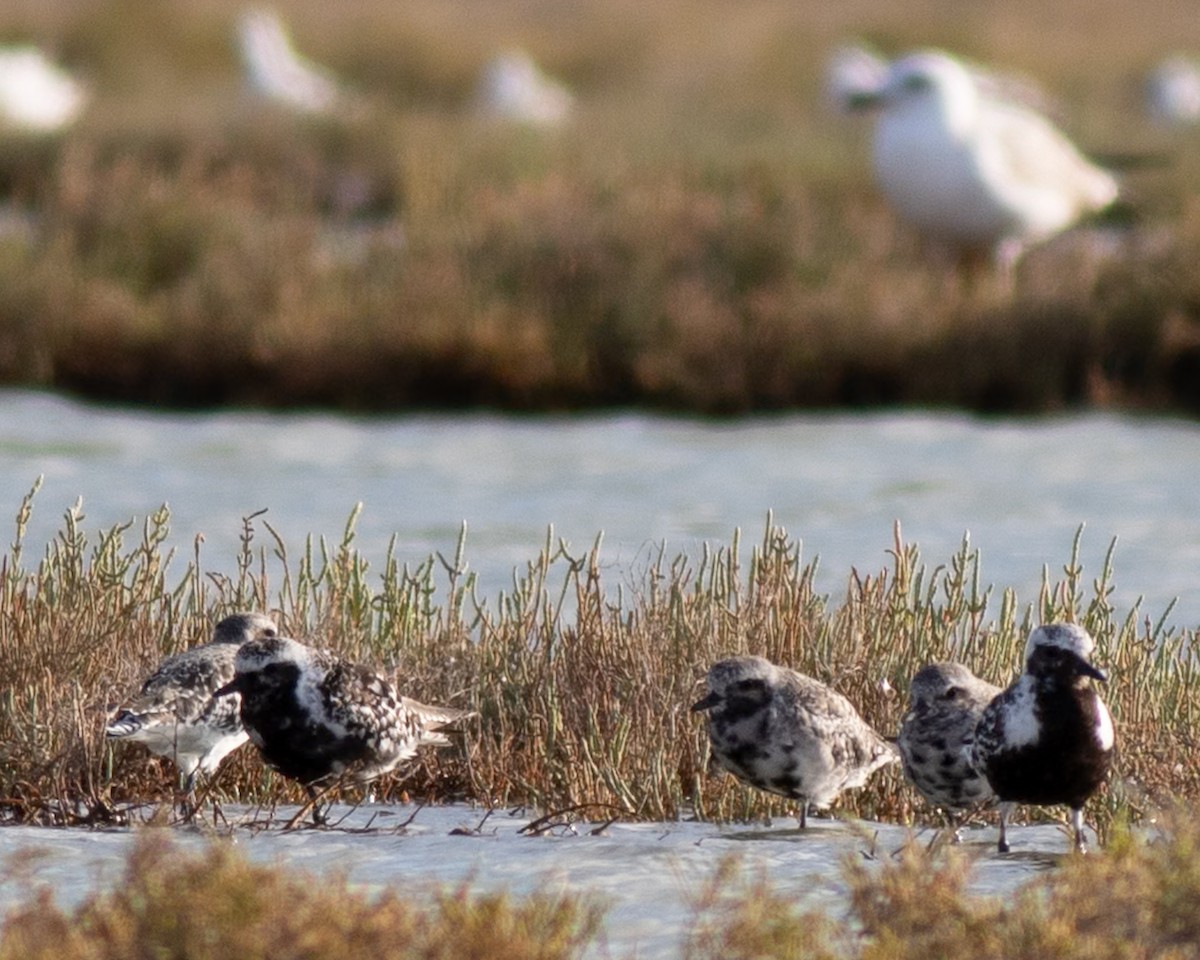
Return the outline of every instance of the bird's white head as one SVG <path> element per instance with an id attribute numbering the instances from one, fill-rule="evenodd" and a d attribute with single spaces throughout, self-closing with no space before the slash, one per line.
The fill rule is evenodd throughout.
<path id="1" fill-rule="evenodd" d="M 1063 623 L 1041 625 L 1032 631 L 1027 641 L 1025 652 L 1026 670 L 1031 673 L 1044 672 L 1057 672 L 1067 666 L 1072 672 L 1103 681 L 1107 679 L 1102 671 L 1091 664 L 1090 658 L 1095 648 L 1095 642 L 1088 632 L 1077 624 Z"/>
<path id="2" fill-rule="evenodd" d="M 286 637 L 271 636 L 251 641 L 240 646 L 235 659 L 235 670 L 239 675 L 259 672 L 271 666 L 279 664 L 293 664 L 301 668 L 308 663 L 311 657 L 311 650 L 302 643 Z"/>
<path id="3" fill-rule="evenodd" d="M 934 115 L 950 129 L 963 129 L 972 123 L 977 110 L 979 93 L 970 71 L 961 61 L 941 51 L 927 50 L 909 54 L 893 62 L 879 91 L 878 99 L 886 113 Z"/>

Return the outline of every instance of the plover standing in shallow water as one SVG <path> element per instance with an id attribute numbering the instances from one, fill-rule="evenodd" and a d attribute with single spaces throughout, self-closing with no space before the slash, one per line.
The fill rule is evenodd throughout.
<path id="1" fill-rule="evenodd" d="M 1024 673 L 986 708 L 977 727 L 974 754 L 976 766 L 983 770 L 1000 803 L 999 852 L 1007 852 L 1006 822 L 1016 803 L 1043 805 L 1066 804 L 1070 809 L 1076 850 L 1084 851 L 1082 807 L 1108 775 L 1114 743 L 1114 727 L 1108 710 L 1087 679 L 1106 680 L 1105 674 L 1089 662 L 1095 641 L 1084 629 L 1074 624 L 1058 623 L 1036 627 L 1026 643 Z"/>
<path id="2" fill-rule="evenodd" d="M 956 813 L 964 813 L 992 800 L 994 796 L 984 773 L 975 766 L 972 754 L 977 724 L 984 710 L 1000 692 L 1000 688 L 978 678 L 966 667 L 956 662 L 937 662 L 924 667 L 911 679 L 909 707 L 903 718 L 898 740 L 905 776 L 928 801 L 944 810 L 957 830 Z"/>
<path id="3" fill-rule="evenodd" d="M 369 669 L 289 638 L 275 637 L 249 642 L 238 651 L 233 679 L 217 694 L 241 694 L 241 722 L 268 765 L 304 785 L 315 803 L 317 786 L 346 774 L 359 784 L 368 783 L 415 755 L 419 745 L 442 745 L 451 742 L 440 730 L 471 715 L 470 711 L 426 705 L 399 695 L 387 680 Z"/>
<path id="4" fill-rule="evenodd" d="M 248 738 L 239 719 L 239 698 L 216 698 L 216 691 L 233 678 L 236 652 L 244 642 L 277 634 L 276 624 L 268 617 L 258 613 L 238 613 L 224 618 L 216 625 L 211 642 L 166 658 L 143 683 L 138 693 L 107 725 L 105 737 L 143 743 L 153 754 L 170 757 L 180 770 L 186 795 L 192 799 L 198 772 L 211 776 L 224 757 Z"/>
<path id="5" fill-rule="evenodd" d="M 719 661 L 708 670 L 707 695 L 691 707 L 695 711 L 708 711 L 708 727 L 713 758 L 736 777 L 764 791 L 801 801 L 800 827 L 806 827 L 807 805 L 826 809 L 843 790 L 862 786 L 873 771 L 898 759 L 895 749 L 862 720 L 850 701 L 821 682 L 756 656 L 740 656 Z"/>

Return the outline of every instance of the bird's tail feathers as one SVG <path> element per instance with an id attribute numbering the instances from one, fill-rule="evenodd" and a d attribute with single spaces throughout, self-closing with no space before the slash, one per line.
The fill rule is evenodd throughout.
<path id="1" fill-rule="evenodd" d="M 401 702 L 404 707 L 418 716 L 424 725 L 431 730 L 439 730 L 476 715 L 474 711 L 450 707 L 427 705 L 406 697 L 400 697 Z"/>

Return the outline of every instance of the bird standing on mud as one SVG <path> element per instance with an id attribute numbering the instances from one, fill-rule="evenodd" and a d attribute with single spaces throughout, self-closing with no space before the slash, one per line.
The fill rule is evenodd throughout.
<path id="1" fill-rule="evenodd" d="M 218 697 L 217 690 L 233 679 L 236 653 L 243 643 L 277 635 L 276 623 L 264 614 L 249 612 L 230 615 L 216 624 L 211 642 L 167 658 L 146 678 L 136 696 L 120 709 L 105 728 L 106 739 L 142 742 L 152 753 L 172 759 L 180 771 L 183 789 L 189 804 L 193 801 L 197 774 L 211 775 L 227 755 L 248 739 L 239 717 L 239 698 Z"/>
<path id="2" fill-rule="evenodd" d="M 1074 624 L 1058 623 L 1037 627 L 1027 640 L 1024 673 L 986 708 L 980 720 L 975 737 L 974 762 L 985 774 L 1000 803 L 999 852 L 1009 851 L 1005 825 L 1016 803 L 1069 806 L 1076 850 L 1085 851 L 1082 809 L 1087 799 L 1104 783 L 1110 768 L 1115 738 L 1111 715 L 1088 679 L 1106 682 L 1106 675 L 1089 661 L 1096 644 L 1086 630 Z"/>
<path id="3" fill-rule="evenodd" d="M 237 652 L 233 678 L 216 696 L 241 694 L 241 721 L 267 764 L 305 787 L 313 804 L 317 798 L 316 785 L 334 782 L 345 774 L 360 785 L 368 783 L 415 755 L 419 746 L 449 744 L 443 729 L 470 716 L 472 712 L 455 708 L 426 705 L 398 694 L 390 682 L 368 668 L 286 637 L 267 637 L 245 645 Z"/>
<path id="4" fill-rule="evenodd" d="M 910 684 L 910 705 L 904 716 L 897 740 L 905 776 L 929 802 L 945 811 L 955 829 L 957 839 L 958 816 L 993 801 L 994 795 L 983 771 L 975 767 L 972 755 L 977 725 L 985 709 L 1000 692 L 1000 688 L 978 678 L 964 665 L 953 662 L 940 662 L 926 665 L 914 675 Z"/>
<path id="5" fill-rule="evenodd" d="M 692 711 L 706 711 L 713 759 L 737 778 L 761 790 L 801 801 L 800 827 L 806 827 L 808 805 L 826 809 L 844 789 L 861 787 L 875 770 L 899 759 L 895 749 L 866 724 L 845 697 L 810 677 L 755 656 L 739 656 L 716 662 L 707 673 L 707 695 L 692 706 Z"/>

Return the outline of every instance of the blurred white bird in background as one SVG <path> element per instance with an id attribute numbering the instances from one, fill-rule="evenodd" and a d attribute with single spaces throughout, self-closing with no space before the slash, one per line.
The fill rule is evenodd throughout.
<path id="1" fill-rule="evenodd" d="M 52 132 L 64 128 L 77 118 L 87 98 L 82 85 L 32 46 L 0 48 L 0 126 L 8 126 L 35 132 Z"/>
<path id="2" fill-rule="evenodd" d="M 558 126 L 569 118 L 576 99 L 564 84 L 544 74 L 532 58 L 525 51 L 511 50 L 497 56 L 486 65 L 481 75 L 477 97 L 480 109 L 490 117 L 542 127 Z"/>
<path id="3" fill-rule="evenodd" d="M 1177 54 L 1162 60 L 1149 74 L 1146 81 L 1146 102 L 1150 115 L 1158 121 L 1170 126 L 1185 126 L 1200 123 L 1200 62 L 1195 58 Z"/>
<path id="4" fill-rule="evenodd" d="M 340 84 L 329 71 L 313 63 L 295 52 L 283 22 L 275 12 L 261 8 L 245 11 L 239 19 L 237 26 L 237 40 L 248 83 L 255 92 L 290 109 L 315 114 L 327 113 L 337 106 L 343 95 Z"/>
<path id="5" fill-rule="evenodd" d="M 1118 185 L 1112 174 L 1088 161 L 1044 115 L 1026 105 L 1000 96 L 956 58 L 939 51 L 920 51 L 893 61 L 876 95 L 859 100 L 878 105 L 873 147 L 873 167 L 878 184 L 895 210 L 923 234 L 966 255 L 990 253 L 1001 268 L 1010 269 L 1027 246 L 1046 240 L 1071 226 L 1083 216 L 1104 209 L 1118 197 Z"/>

